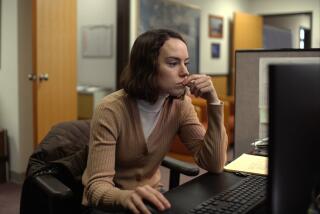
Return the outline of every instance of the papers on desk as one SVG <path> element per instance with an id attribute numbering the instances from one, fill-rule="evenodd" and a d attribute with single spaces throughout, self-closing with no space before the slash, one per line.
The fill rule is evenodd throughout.
<path id="1" fill-rule="evenodd" d="M 267 175 L 268 171 L 268 158 L 263 156 L 252 155 L 246 154 L 242 154 L 242 155 L 224 167 L 224 171 L 239 172 L 250 173 L 254 174 L 263 175 Z"/>

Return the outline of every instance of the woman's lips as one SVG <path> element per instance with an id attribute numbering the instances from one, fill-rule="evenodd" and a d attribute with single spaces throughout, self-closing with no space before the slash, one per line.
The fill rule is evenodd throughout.
<path id="1" fill-rule="evenodd" d="M 183 84 L 183 82 L 177 83 L 177 86 L 181 86 L 186 87 L 187 86 L 188 87 L 192 87 L 194 84 L 194 80 L 192 80 L 186 84 Z"/>
<path id="2" fill-rule="evenodd" d="M 184 88 L 185 86 L 185 85 L 181 83 L 177 83 L 176 86 L 178 88 Z"/>

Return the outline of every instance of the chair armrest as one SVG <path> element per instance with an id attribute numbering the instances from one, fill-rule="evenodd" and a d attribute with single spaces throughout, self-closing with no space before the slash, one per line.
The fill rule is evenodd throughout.
<path id="1" fill-rule="evenodd" d="M 73 194 L 72 190 L 65 185 L 59 180 L 53 176 L 48 174 L 46 175 L 40 175 L 35 177 L 34 180 L 35 184 L 41 189 L 51 198 L 67 199 L 72 197 L 74 195 Z"/>
<path id="2" fill-rule="evenodd" d="M 173 158 L 166 156 L 162 162 L 161 165 L 170 169 L 171 170 L 176 171 L 185 175 L 190 176 L 195 176 L 199 174 L 199 168 L 196 166 L 192 164 L 187 163 Z"/>

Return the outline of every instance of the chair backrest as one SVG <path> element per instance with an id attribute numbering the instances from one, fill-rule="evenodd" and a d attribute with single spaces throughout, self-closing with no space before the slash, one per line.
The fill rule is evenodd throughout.
<path id="1" fill-rule="evenodd" d="M 73 194 L 73 204 L 81 204 L 83 188 L 81 181 L 82 174 L 86 166 L 90 131 L 90 120 L 76 120 L 59 123 L 52 128 L 34 151 L 29 160 L 27 170 L 27 177 L 24 183 L 21 198 L 20 209 L 25 211 L 22 213 L 32 213 L 24 210 L 34 210 L 32 203 L 30 196 L 34 198 L 34 195 L 37 190 L 32 187 L 33 183 L 32 180 L 37 176 L 45 174 L 50 174 L 57 178 L 72 190 Z M 38 195 L 42 193 L 37 192 Z M 45 210 L 47 208 L 40 208 Z"/>
<path id="2" fill-rule="evenodd" d="M 86 163 L 87 153 L 87 146 L 89 142 L 90 124 L 90 120 L 76 120 L 74 121 L 70 121 L 59 123 L 52 128 L 41 142 L 37 147 L 31 156 L 29 160 L 27 171 L 27 176 L 31 176 L 37 173 L 47 167 L 53 163 L 60 163 L 68 168 L 72 174 L 76 175 L 83 172 Z"/>

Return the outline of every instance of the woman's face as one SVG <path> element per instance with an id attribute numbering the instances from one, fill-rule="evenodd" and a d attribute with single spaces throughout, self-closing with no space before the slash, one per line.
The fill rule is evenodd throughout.
<path id="1" fill-rule="evenodd" d="M 178 39 L 174 38 L 169 38 L 160 49 L 158 60 L 158 82 L 160 89 L 161 94 L 168 94 L 172 96 L 178 97 L 182 96 L 185 92 L 185 87 L 182 83 L 183 81 L 189 74 L 187 67 L 189 63 L 189 57 L 187 48 L 186 44 L 182 41 Z"/>

